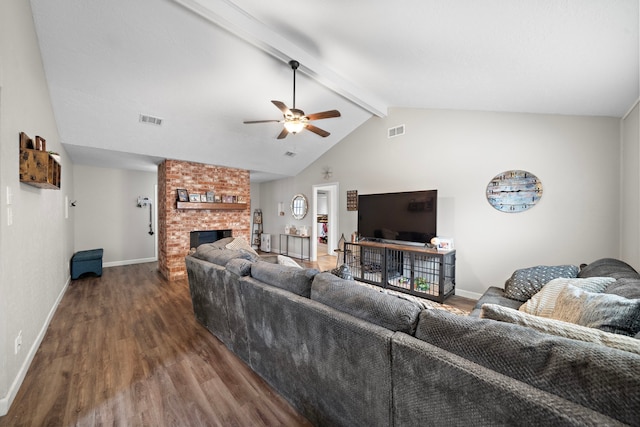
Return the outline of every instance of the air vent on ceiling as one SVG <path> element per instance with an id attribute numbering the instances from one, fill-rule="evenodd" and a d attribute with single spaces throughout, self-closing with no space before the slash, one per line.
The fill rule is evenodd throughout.
<path id="1" fill-rule="evenodd" d="M 296 153 L 290 151 L 286 151 L 288 152 L 285 152 L 285 156 L 291 157 L 295 157 L 296 155 Z"/>
<path id="2" fill-rule="evenodd" d="M 388 138 L 396 137 L 397 136 L 404 135 L 405 131 L 405 125 L 403 124 L 398 126 L 394 127 L 388 129 Z"/>
<path id="3" fill-rule="evenodd" d="M 155 125 L 159 126 L 163 123 L 163 119 L 156 117 L 148 115 L 140 114 L 139 119 L 140 123 L 146 123 Z"/>

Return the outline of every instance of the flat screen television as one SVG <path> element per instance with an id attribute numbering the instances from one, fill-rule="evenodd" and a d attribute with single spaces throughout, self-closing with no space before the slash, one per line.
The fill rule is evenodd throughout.
<path id="1" fill-rule="evenodd" d="M 437 235 L 437 190 L 425 190 L 419 191 L 358 195 L 358 232 L 361 237 L 370 240 L 392 243 L 413 243 L 426 244 Z"/>

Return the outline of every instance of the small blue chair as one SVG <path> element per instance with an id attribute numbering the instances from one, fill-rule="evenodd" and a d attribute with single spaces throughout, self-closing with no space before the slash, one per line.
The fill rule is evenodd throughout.
<path id="1" fill-rule="evenodd" d="M 102 266 L 103 248 L 95 249 L 76 252 L 71 259 L 71 279 L 75 280 L 85 273 L 95 273 L 99 278 L 102 274 Z"/>

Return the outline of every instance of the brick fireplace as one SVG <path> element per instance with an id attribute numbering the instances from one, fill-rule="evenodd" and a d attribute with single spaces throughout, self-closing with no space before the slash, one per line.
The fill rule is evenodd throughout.
<path id="1" fill-rule="evenodd" d="M 190 232 L 201 230 L 214 230 L 231 229 L 234 237 L 243 237 L 250 242 L 250 190 L 249 171 L 245 170 L 198 163 L 173 160 L 166 160 L 158 166 L 158 238 L 159 244 L 158 263 L 160 272 L 169 280 L 186 279 L 186 273 L 184 257 L 190 252 Z M 217 195 L 229 195 L 238 197 L 246 202 L 246 207 L 232 210 L 217 210 L 215 204 L 211 204 L 211 209 L 177 209 L 177 189 L 185 189 L 190 193 L 204 194 L 208 191 L 212 191 Z"/>

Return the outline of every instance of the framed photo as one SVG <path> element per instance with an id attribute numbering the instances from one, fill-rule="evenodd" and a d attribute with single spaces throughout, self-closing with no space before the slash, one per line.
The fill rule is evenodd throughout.
<path id="1" fill-rule="evenodd" d="M 213 203 L 214 201 L 214 193 L 210 191 L 208 192 L 206 192 L 206 202 Z"/>
<path id="2" fill-rule="evenodd" d="M 453 250 L 454 248 L 454 240 L 451 238 L 441 238 L 443 237 L 439 238 L 439 243 L 437 249 L 439 250 L 446 251 Z"/>
<path id="3" fill-rule="evenodd" d="M 207 199 L 206 194 L 201 194 L 200 197 L 200 202 L 206 203 L 207 201 Z"/>
<path id="4" fill-rule="evenodd" d="M 194 194 L 189 194 L 189 201 L 192 202 L 200 202 L 200 194 L 192 193 Z"/>
<path id="5" fill-rule="evenodd" d="M 238 196 L 237 199 L 237 203 L 246 203 L 245 197 L 243 196 Z"/>
<path id="6" fill-rule="evenodd" d="M 188 202 L 189 200 L 189 198 L 188 193 L 186 189 L 177 189 L 177 195 L 178 201 L 183 202 Z"/>
<path id="7" fill-rule="evenodd" d="M 214 195 L 214 203 L 221 203 L 222 201 L 221 195 Z"/>
<path id="8" fill-rule="evenodd" d="M 234 203 L 233 198 L 233 196 L 229 195 L 222 195 L 222 203 Z"/>

